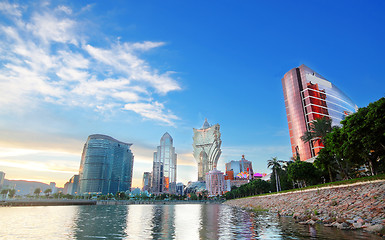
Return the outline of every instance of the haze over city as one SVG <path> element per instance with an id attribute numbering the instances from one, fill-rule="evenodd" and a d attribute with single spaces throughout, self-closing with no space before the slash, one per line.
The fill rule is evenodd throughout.
<path id="1" fill-rule="evenodd" d="M 283 75 L 292 68 L 305 64 L 335 84 L 351 98 L 360 108 L 384 96 L 385 54 L 384 1 L 372 1 L 370 5 L 363 2 L 337 1 L 260 2 L 249 1 L 235 2 L 193 2 L 81 1 L 37 1 L 29 2 L 7 1 L 0 3 L 0 170 L 6 173 L 6 178 L 39 181 L 47 183 L 54 181 L 60 187 L 73 175 L 78 173 L 83 146 L 90 134 L 106 134 L 124 142 L 133 143 L 131 148 L 135 157 L 134 164 L 133 187 L 141 187 L 142 174 L 152 170 L 152 157 L 162 135 L 167 131 L 173 138 L 177 155 L 177 181 L 186 183 L 191 180 L 197 180 L 197 166 L 192 154 L 193 128 L 201 128 L 206 117 L 211 125 L 219 123 L 221 127 L 222 151 L 217 168 L 223 171 L 225 162 L 240 159 L 243 154 L 253 164 L 254 172 L 270 172 L 265 163 L 273 156 L 287 161 L 292 156 L 281 82 Z"/>

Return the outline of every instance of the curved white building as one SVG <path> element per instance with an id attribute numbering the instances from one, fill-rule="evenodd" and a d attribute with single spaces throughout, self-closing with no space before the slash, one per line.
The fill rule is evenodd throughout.
<path id="1" fill-rule="evenodd" d="M 205 175 L 216 167 L 219 158 L 221 154 L 221 144 L 222 142 L 220 138 L 221 136 L 220 131 L 220 125 L 216 124 L 211 126 L 208 122 L 206 118 L 205 121 L 201 129 L 193 129 L 194 134 L 193 139 L 193 154 L 198 164 L 198 181 L 205 181 Z"/>

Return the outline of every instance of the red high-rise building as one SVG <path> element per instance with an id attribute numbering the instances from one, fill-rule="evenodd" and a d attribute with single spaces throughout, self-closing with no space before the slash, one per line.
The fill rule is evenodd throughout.
<path id="1" fill-rule="evenodd" d="M 334 85 L 316 72 L 304 65 L 302 65 L 297 68 L 293 68 L 282 77 L 282 83 L 289 129 L 292 152 L 294 157 L 298 155 L 302 161 L 313 161 L 323 146 L 319 139 L 315 139 L 307 143 L 305 143 L 300 139 L 309 128 L 312 121 L 325 117 L 332 120 L 332 126 L 340 125 L 340 122 L 348 115 L 357 111 L 357 106 L 342 92 Z"/>

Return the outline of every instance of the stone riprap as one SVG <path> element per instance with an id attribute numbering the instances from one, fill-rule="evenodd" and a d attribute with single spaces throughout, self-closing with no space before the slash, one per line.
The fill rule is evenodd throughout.
<path id="1" fill-rule="evenodd" d="M 229 200 L 223 204 L 250 209 L 265 209 L 283 216 L 291 216 L 301 224 L 308 224 L 323 223 L 327 226 L 336 227 L 342 229 L 358 229 L 362 228 L 367 231 L 378 233 L 380 235 L 385 235 L 385 180 L 357 183 L 348 185 L 328 187 L 285 193 L 262 196 L 257 196 L 239 199 Z"/>

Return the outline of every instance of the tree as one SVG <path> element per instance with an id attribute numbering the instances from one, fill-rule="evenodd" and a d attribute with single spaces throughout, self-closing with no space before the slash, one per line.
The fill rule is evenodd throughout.
<path id="1" fill-rule="evenodd" d="M 2 189 L 0 194 L 4 197 L 6 197 L 9 191 L 9 189 Z"/>
<path id="2" fill-rule="evenodd" d="M 34 192 L 34 193 L 36 196 L 37 197 L 40 195 L 41 191 L 41 189 L 40 188 L 36 188 Z"/>
<path id="3" fill-rule="evenodd" d="M 371 174 L 374 175 L 377 173 L 377 169 L 383 162 L 385 154 L 385 103 L 385 99 L 384 97 L 373 103 L 370 103 L 367 107 L 361 108 L 355 113 L 349 116 L 343 121 L 342 120 L 344 131 L 346 132 L 348 140 L 344 145 L 350 149 L 345 149 L 346 152 L 353 152 L 356 157 L 358 156 L 366 162 L 369 167 Z"/>
<path id="4" fill-rule="evenodd" d="M 268 162 L 267 167 L 272 169 L 274 173 L 276 182 L 276 191 L 279 192 L 281 190 L 280 181 L 278 174 L 278 169 L 281 169 L 281 163 L 283 162 L 282 160 L 278 160 L 277 157 L 272 157 Z"/>
<path id="5" fill-rule="evenodd" d="M 297 161 L 293 163 L 288 167 L 288 175 L 290 179 L 298 183 L 301 187 L 305 187 L 310 184 L 312 184 L 316 182 L 319 182 L 319 176 L 316 169 L 313 164 L 308 162 L 302 161 Z"/>
<path id="6" fill-rule="evenodd" d="M 190 199 L 193 200 L 198 200 L 198 198 L 196 194 L 192 192 L 190 195 Z"/>
<path id="7" fill-rule="evenodd" d="M 13 198 L 15 196 L 16 192 L 16 190 L 14 189 L 10 189 L 8 193 L 9 198 Z"/>
<path id="8" fill-rule="evenodd" d="M 46 189 L 44 192 L 47 198 L 50 194 L 51 192 L 52 194 L 52 189 L 48 188 L 50 189 Z"/>
<path id="9" fill-rule="evenodd" d="M 318 139 L 320 140 L 323 145 L 324 141 L 328 133 L 332 131 L 331 123 L 331 119 L 325 117 L 323 118 L 317 119 L 310 123 L 310 129 L 304 133 L 304 134 L 301 138 L 301 140 L 305 142 L 309 142 Z"/>

